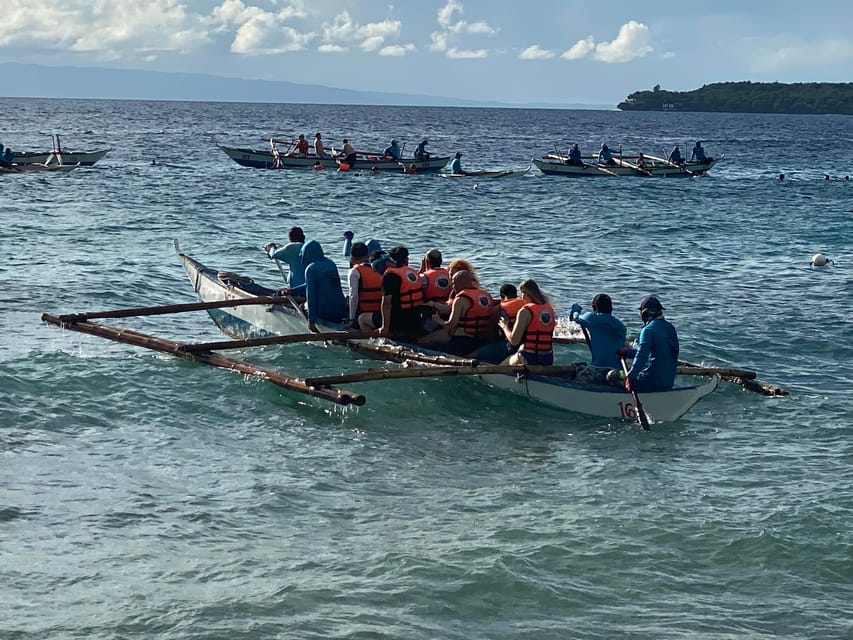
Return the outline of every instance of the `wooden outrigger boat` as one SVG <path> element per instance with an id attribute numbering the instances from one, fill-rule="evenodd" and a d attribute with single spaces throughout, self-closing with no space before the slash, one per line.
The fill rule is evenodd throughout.
<path id="1" fill-rule="evenodd" d="M 340 159 L 330 155 L 319 158 L 313 153 L 301 156 L 288 150 L 289 144 L 271 137 L 269 141 L 269 149 L 257 149 L 219 145 L 220 149 L 241 166 L 266 169 L 312 169 L 318 161 L 327 169 L 337 169 Z M 349 170 L 371 171 L 375 167 L 378 171 L 400 173 L 414 165 L 419 173 L 434 173 L 443 168 L 449 160 L 449 156 L 430 156 L 429 160 L 417 161 L 412 158 L 402 158 L 398 160 L 386 159 L 381 153 L 359 152 L 355 164 Z M 283 151 L 279 145 L 286 145 Z"/>
<path id="2" fill-rule="evenodd" d="M 28 151 L 14 152 L 12 161 L 24 170 L 30 165 L 50 165 L 54 158 L 60 158 L 60 165 L 73 167 L 80 166 L 92 166 L 109 152 L 111 148 L 86 151 L 68 151 L 62 149 L 59 134 L 51 135 L 53 142 L 53 148 L 49 151 Z"/>
<path id="3" fill-rule="evenodd" d="M 526 166 L 528 167 L 515 169 L 489 170 L 467 171 L 463 174 L 459 174 L 440 172 L 439 175 L 446 178 L 504 178 L 521 177 L 529 173 L 531 165 Z"/>
<path id="4" fill-rule="evenodd" d="M 496 365 L 424 349 L 415 345 L 379 339 L 340 330 L 328 324 L 320 325 L 322 333 L 308 333 L 306 316 L 300 306 L 291 298 L 234 273 L 215 270 L 182 253 L 176 242 L 176 251 L 201 302 L 88 313 L 58 315 L 44 314 L 41 319 L 57 326 L 167 353 L 213 366 L 262 377 L 281 387 L 344 405 L 365 403 L 363 395 L 339 389 L 336 384 L 418 377 L 472 376 L 495 388 L 511 392 L 563 410 L 589 415 L 630 420 L 638 419 L 638 401 L 620 387 L 600 387 L 574 383 L 575 366 Z M 407 363 L 406 368 L 384 368 L 339 375 L 302 378 L 217 354 L 221 350 L 309 341 L 327 341 L 375 359 Z M 721 378 L 744 384 L 746 388 L 769 395 L 788 395 L 783 389 L 756 380 L 753 371 L 701 367 L 685 364 L 679 368 L 679 375 L 707 378 L 704 383 L 679 386 L 662 393 L 643 393 L 641 415 L 658 422 L 676 421 L 717 387 Z M 91 322 L 96 319 L 129 317 L 206 310 L 222 332 L 235 340 L 200 343 L 180 343 L 139 332 Z"/>
<path id="5" fill-rule="evenodd" d="M 584 157 L 580 164 L 569 164 L 567 156 L 555 153 L 548 153 L 541 159 L 531 160 L 544 174 L 571 177 L 693 177 L 703 176 L 723 157 L 703 162 L 675 164 L 663 158 L 644 154 L 645 163 L 642 167 L 637 164 L 638 156 L 613 156 L 614 165 L 606 166 L 598 163 L 597 157 Z"/>

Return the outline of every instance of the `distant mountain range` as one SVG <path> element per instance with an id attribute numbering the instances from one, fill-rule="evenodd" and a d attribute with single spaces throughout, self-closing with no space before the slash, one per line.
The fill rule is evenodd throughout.
<path id="1" fill-rule="evenodd" d="M 357 91 L 317 85 L 300 84 L 284 81 L 253 80 L 191 73 L 176 73 L 139 70 L 125 70 L 89 67 L 59 67 L 3 62 L 0 66 L 0 94 L 9 97 L 38 98 L 75 98 L 143 100 L 168 100 L 281 103 L 474 107 L 583 109 L 613 109 L 612 105 L 529 103 L 513 104 L 401 93 Z"/>

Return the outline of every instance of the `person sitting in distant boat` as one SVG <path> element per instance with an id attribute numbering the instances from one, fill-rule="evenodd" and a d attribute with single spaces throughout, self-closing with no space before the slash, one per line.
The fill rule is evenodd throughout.
<path id="1" fill-rule="evenodd" d="M 296 150 L 299 157 L 307 157 L 309 149 L 309 143 L 305 138 L 304 134 L 300 134 L 297 141 L 294 146 Z"/>
<path id="2" fill-rule="evenodd" d="M 456 175 L 468 175 L 468 172 L 462 169 L 461 162 L 462 152 L 456 152 L 454 158 L 451 162 L 449 168 L 449 173 Z"/>
<path id="3" fill-rule="evenodd" d="M 353 147 L 346 138 L 343 141 L 343 145 L 340 154 L 339 154 L 342 159 L 342 164 L 347 164 L 349 168 L 353 168 L 356 162 L 357 154 Z"/>
<path id="4" fill-rule="evenodd" d="M 598 164 L 606 166 L 615 166 L 616 164 L 615 160 L 612 157 L 612 153 L 606 143 L 601 145 L 601 149 L 598 156 Z"/>
<path id="5" fill-rule="evenodd" d="M 304 269 L 305 282 L 302 286 L 285 290 L 285 294 L 304 297 L 309 331 L 318 332 L 317 321 L 322 320 L 333 323 L 340 323 L 347 318 L 347 307 L 337 267 L 333 261 L 324 255 L 322 247 L 318 241 L 312 240 L 304 244 L 300 252 L 301 263 Z"/>
<path id="6" fill-rule="evenodd" d="M 705 151 L 700 141 L 697 141 L 691 153 L 691 162 L 703 163 L 710 162 L 714 159 L 706 156 Z"/>
<path id="7" fill-rule="evenodd" d="M 644 154 L 640 152 L 639 151 L 636 164 L 638 169 L 641 170 L 645 170 L 646 168 L 646 162 Z"/>
<path id="8" fill-rule="evenodd" d="M 510 343 L 510 347 L 520 347 L 517 351 L 505 359 L 503 364 L 518 365 L 528 364 L 535 365 L 552 365 L 554 360 L 552 344 L 554 331 L 556 327 L 556 316 L 553 308 L 534 280 L 528 279 L 521 282 L 519 286 L 524 304 L 517 314 L 515 323 L 511 324 L 502 316 L 499 321 L 499 327 L 505 338 Z"/>
<path id="9" fill-rule="evenodd" d="M 13 157 L 14 155 L 9 147 L 5 147 L 4 151 L 4 145 L 0 142 L 0 166 L 7 168 L 11 168 L 13 163 Z"/>
<path id="10" fill-rule="evenodd" d="M 430 155 L 425 149 L 428 143 L 428 139 L 424 138 L 417 146 L 414 153 L 414 160 L 417 162 L 424 162 L 429 160 Z"/>
<path id="11" fill-rule="evenodd" d="M 567 163 L 566 164 L 574 166 L 584 166 L 581 153 L 579 149 L 578 144 L 574 143 L 570 149 Z"/>
<path id="12" fill-rule="evenodd" d="M 314 148 L 315 154 L 317 158 L 322 158 L 326 156 L 325 149 L 324 145 L 321 138 L 321 135 L 318 131 L 315 136 L 314 144 Z"/>
<path id="13" fill-rule="evenodd" d="M 295 226 L 290 229 L 288 236 L 289 243 L 281 247 L 274 243 L 267 244 L 264 249 L 269 258 L 283 262 L 287 265 L 289 271 L 286 283 L 290 289 L 301 287 L 305 282 L 305 267 L 303 266 L 300 254 L 305 240 L 305 236 L 301 227 Z"/>
<path id="14" fill-rule="evenodd" d="M 617 350 L 625 347 L 627 332 L 625 325 L 612 314 L 612 300 L 607 294 L 599 293 L 591 300 L 592 311 L 584 312 L 580 304 L 573 304 L 570 311 L 569 319 L 579 324 L 589 342 L 590 355 L 590 364 L 578 368 L 576 381 L 583 383 L 603 385 L 608 384 L 608 373 L 612 370 L 621 370 L 621 364 L 616 354 Z"/>
<path id="15" fill-rule="evenodd" d="M 392 160 L 399 161 L 401 157 L 401 150 L 396 139 L 392 139 L 390 144 L 384 151 L 384 158 Z"/>
<path id="16" fill-rule="evenodd" d="M 680 165 L 684 163 L 684 159 L 681 154 L 679 146 L 675 145 L 669 156 L 669 162 L 676 165 Z"/>

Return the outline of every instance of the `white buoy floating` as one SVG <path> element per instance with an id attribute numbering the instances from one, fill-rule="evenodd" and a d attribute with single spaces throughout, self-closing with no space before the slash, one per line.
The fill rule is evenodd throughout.
<path id="1" fill-rule="evenodd" d="M 818 267 L 822 267 L 828 264 L 834 266 L 834 261 L 829 258 L 825 255 L 821 253 L 817 253 L 811 258 L 810 266 Z"/>

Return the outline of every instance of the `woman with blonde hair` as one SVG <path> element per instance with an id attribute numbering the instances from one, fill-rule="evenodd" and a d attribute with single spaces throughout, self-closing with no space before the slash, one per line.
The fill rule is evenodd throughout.
<path id="1" fill-rule="evenodd" d="M 517 351 L 504 360 L 503 364 L 553 365 L 553 334 L 556 327 L 556 316 L 553 308 L 548 299 L 534 280 L 526 279 L 520 283 L 519 290 L 525 303 L 518 313 L 515 322 L 512 326 L 503 316 L 499 321 L 499 328 L 511 347 L 519 347 Z"/>

